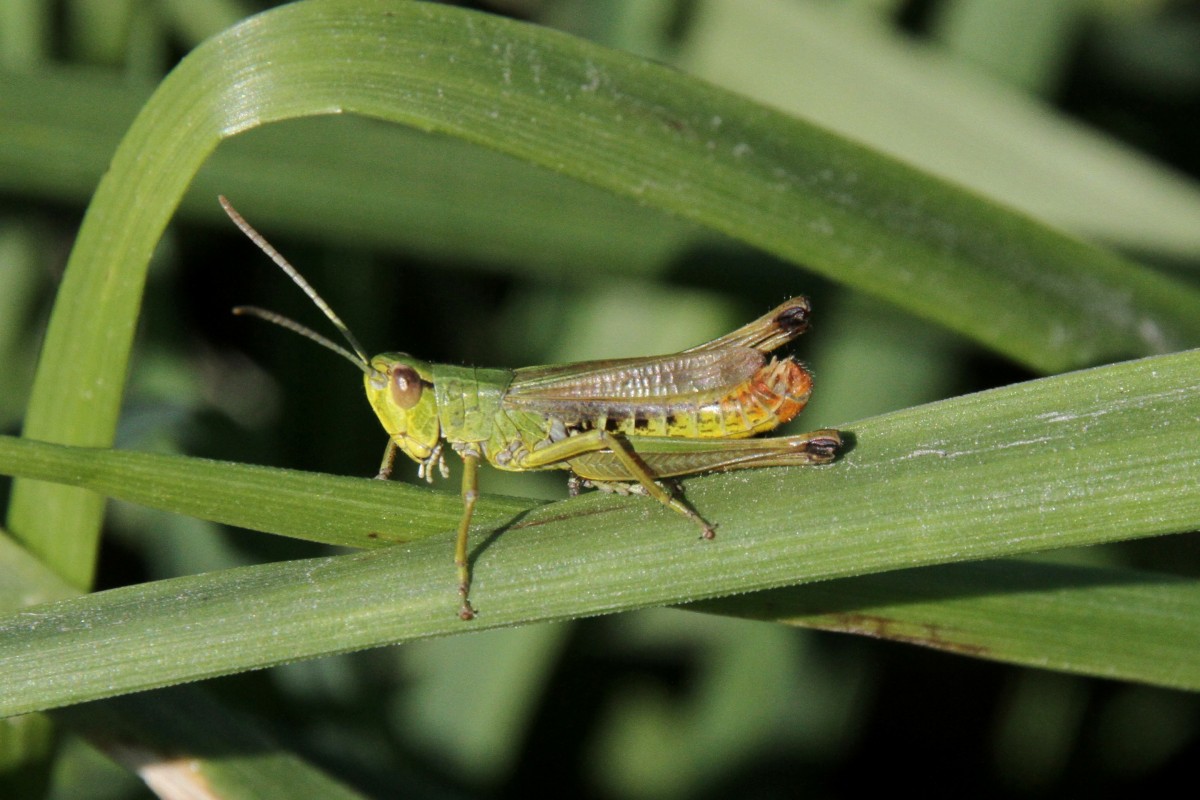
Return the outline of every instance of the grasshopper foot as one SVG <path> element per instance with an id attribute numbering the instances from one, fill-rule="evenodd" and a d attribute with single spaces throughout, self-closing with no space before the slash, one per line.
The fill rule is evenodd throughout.
<path id="1" fill-rule="evenodd" d="M 813 463 L 827 463 L 834 460 L 844 443 L 836 430 L 816 432 L 806 444 L 805 450 L 813 457 Z"/>
<path id="2" fill-rule="evenodd" d="M 476 616 L 476 612 L 469 600 L 469 584 L 465 581 L 460 583 L 458 592 L 461 600 L 461 605 L 458 614 L 460 620 L 467 621 L 473 620 Z"/>
<path id="3" fill-rule="evenodd" d="M 459 590 L 459 594 L 461 599 L 461 605 L 458 614 L 460 620 L 467 621 L 473 620 L 476 616 L 476 612 L 468 598 L 468 586 L 462 585 Z"/>

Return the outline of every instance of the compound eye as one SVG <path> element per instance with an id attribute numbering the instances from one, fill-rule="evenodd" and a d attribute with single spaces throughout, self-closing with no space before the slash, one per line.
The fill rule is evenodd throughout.
<path id="1" fill-rule="evenodd" d="M 419 401 L 423 390 L 421 379 L 415 370 L 408 366 L 398 365 L 390 369 L 389 387 L 392 400 L 400 408 L 404 410 L 412 409 Z"/>

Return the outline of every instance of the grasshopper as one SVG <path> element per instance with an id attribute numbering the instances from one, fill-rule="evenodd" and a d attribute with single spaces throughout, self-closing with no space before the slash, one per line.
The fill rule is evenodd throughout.
<path id="1" fill-rule="evenodd" d="M 751 439 L 792 419 L 806 404 L 812 389 L 811 373 L 791 357 L 767 356 L 808 329 L 811 304 L 803 297 L 792 298 L 758 319 L 726 335 L 679 353 L 514 369 L 486 369 L 429 363 L 395 351 L 369 357 L 346 325 L 291 264 L 221 196 L 220 203 L 234 223 L 301 288 L 350 345 L 349 350 L 282 315 L 251 306 L 235 307 L 234 313 L 256 316 L 296 332 L 343 356 L 363 371 L 366 396 L 389 437 L 378 478 L 389 478 L 397 452 L 402 451 L 418 463 L 418 476 L 432 483 L 435 470 L 446 478 L 445 445 L 458 454 L 464 466 L 461 488 L 463 512 L 457 531 L 455 554 L 461 619 L 470 620 L 476 615 L 469 598 L 468 531 L 478 495 L 477 476 L 481 461 L 508 471 L 568 469 L 571 494 L 582 486 L 648 495 L 698 525 L 703 539 L 714 538 L 716 528 L 659 481 L 699 473 L 772 466 L 824 464 L 835 459 L 843 441 L 834 429 L 784 437 Z"/>

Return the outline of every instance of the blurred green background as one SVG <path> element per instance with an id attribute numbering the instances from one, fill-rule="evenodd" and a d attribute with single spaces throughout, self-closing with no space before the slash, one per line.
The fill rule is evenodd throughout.
<path id="1" fill-rule="evenodd" d="M 798 349 L 815 371 L 818 391 L 796 430 L 826 426 L 1033 376 L 942 330 L 706 231 L 472 146 L 360 119 L 327 118 L 278 124 L 223 143 L 197 179 L 160 247 L 152 271 L 117 445 L 356 475 L 372 474 L 384 442 L 353 369 L 288 333 L 227 313 L 237 303 L 259 304 L 322 328 L 316 312 L 223 217 L 214 197 L 222 192 L 304 272 L 370 350 L 403 349 L 433 361 L 511 366 L 679 350 L 734 327 L 793 293 L 813 297 L 815 328 Z M 312 762 L 370 796 L 518 796 L 534 790 L 613 798 L 846 795 L 905 780 L 918 764 L 948 791 L 1001 796 L 1150 792 L 1186 778 L 1200 750 L 1200 702 L 1184 693 L 1014 668 L 893 644 L 665 610 L 471 635 L 298 664 L 205 684 Z M 1200 11 L 1195 3 L 1146 0 L 745 0 L 503 0 L 460 4 L 538 22 L 667 63 L 801 116 L 1195 283 L 1200 251 Z M 6 0 L 0 15 L 0 425 L 17 434 L 52 293 L 88 199 L 127 125 L 161 77 L 196 43 L 270 4 L 233 0 Z M 98 571 L 99 588 L 320 552 L 318 546 L 218 529 L 210 524 L 113 503 Z M 140 781 L 67 734 L 51 769 L 52 798 L 145 797 Z M 1087 558 L 1195 575 L 1200 558 L 1186 536 L 1089 551 Z M 484 491 L 550 497 L 565 495 L 561 475 L 485 472 Z"/>

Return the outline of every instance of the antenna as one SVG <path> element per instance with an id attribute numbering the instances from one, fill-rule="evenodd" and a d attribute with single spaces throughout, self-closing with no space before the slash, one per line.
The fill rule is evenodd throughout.
<path id="1" fill-rule="evenodd" d="M 329 305 L 289 262 L 255 229 L 241 215 L 223 195 L 218 198 L 222 207 L 235 225 L 286 274 L 311 300 L 342 335 L 352 348 L 352 352 L 301 324 L 274 312 L 252 306 L 238 306 L 233 309 L 233 314 L 254 316 L 297 333 L 348 359 L 368 375 L 375 373 L 365 352 L 350 330 Z"/>

